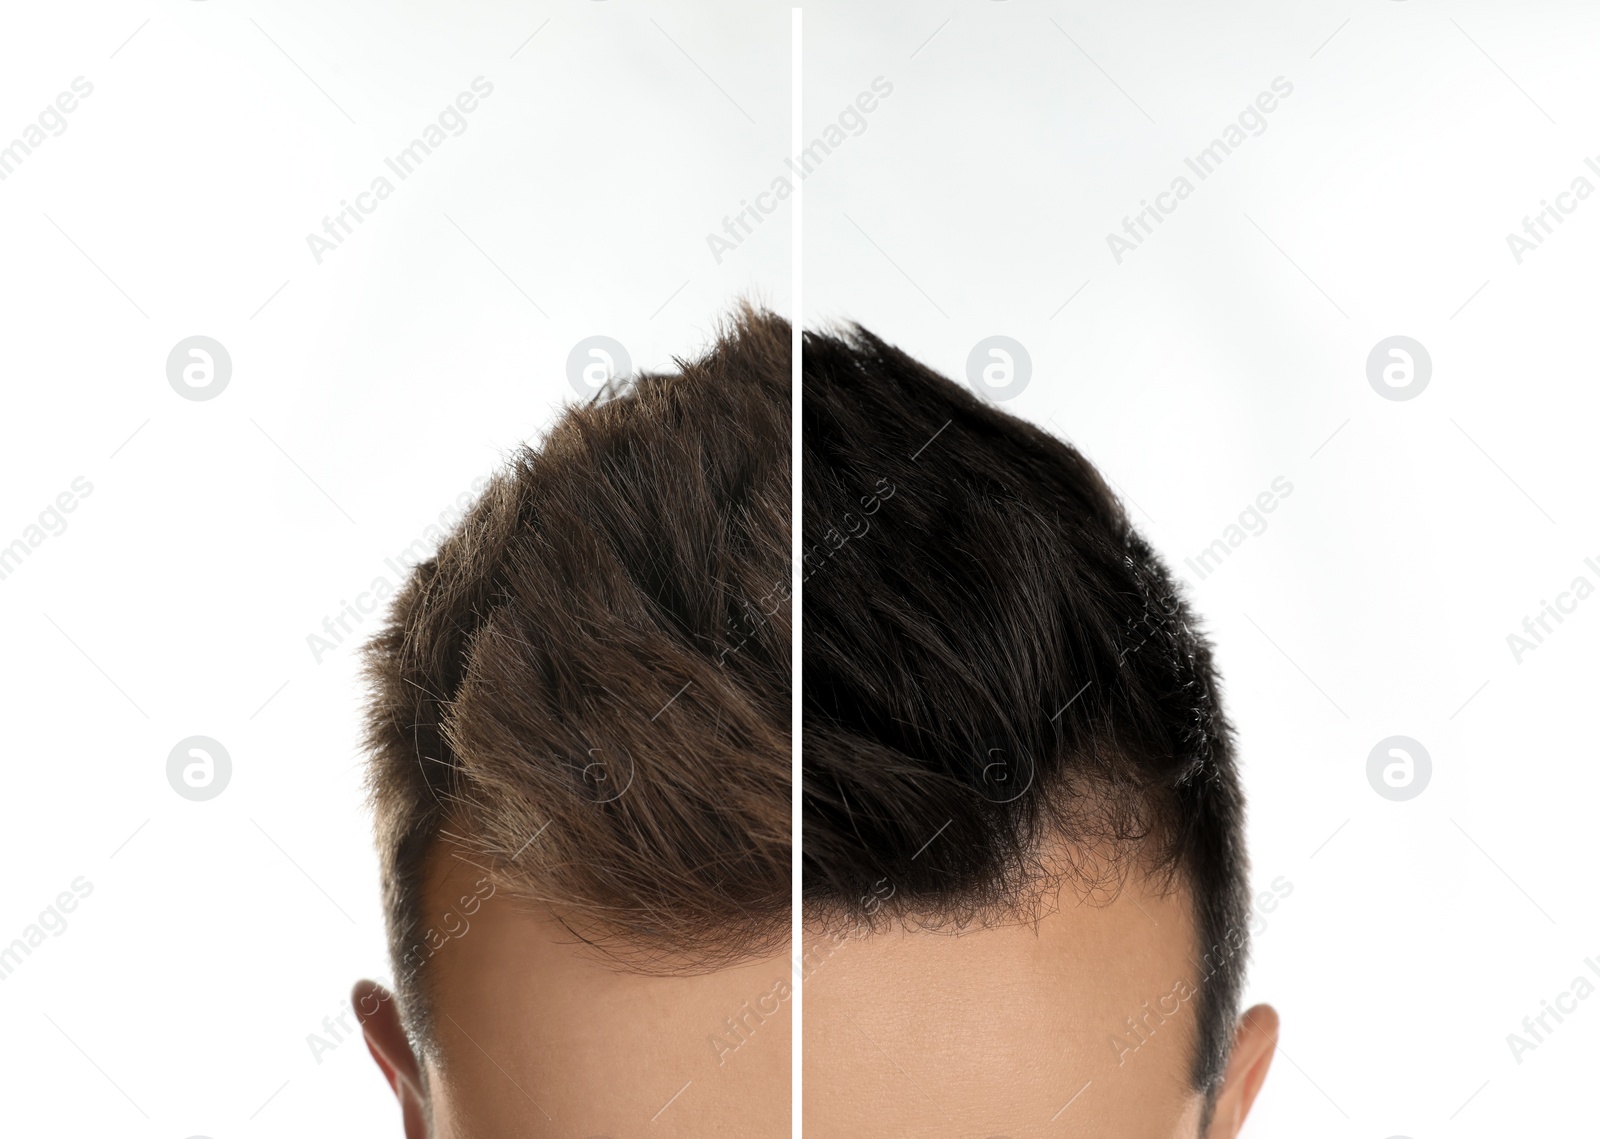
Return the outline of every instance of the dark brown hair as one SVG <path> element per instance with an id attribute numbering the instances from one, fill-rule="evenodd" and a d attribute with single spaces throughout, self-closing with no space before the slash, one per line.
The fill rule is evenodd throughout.
<path id="1" fill-rule="evenodd" d="M 1132 869 L 1190 888 L 1195 906 L 1200 1024 L 1193 1080 L 1209 1092 L 1222 1074 L 1243 974 L 1249 912 L 1241 793 L 1211 649 L 1175 582 L 1090 462 L 1070 444 L 999 410 L 862 329 L 806 335 L 803 350 L 804 742 L 803 878 L 808 915 L 871 924 L 894 918 L 931 927 L 1014 919 L 1071 876 L 1096 889 L 1115 885 Z M 1058 850 L 1076 865 L 1050 865 Z"/>
<path id="2" fill-rule="evenodd" d="M 639 969 L 708 967 L 770 947 L 788 937 L 790 865 L 790 330 L 785 320 L 745 309 L 708 353 L 668 374 L 647 374 L 565 413 L 537 448 L 521 448 L 431 560 L 420 565 L 396 596 L 387 624 L 367 647 L 369 774 L 393 964 L 408 1028 L 426 1044 L 426 918 L 420 900 L 428 859 L 445 845 L 489 871 L 499 889 L 558 914 L 577 935 Z"/>

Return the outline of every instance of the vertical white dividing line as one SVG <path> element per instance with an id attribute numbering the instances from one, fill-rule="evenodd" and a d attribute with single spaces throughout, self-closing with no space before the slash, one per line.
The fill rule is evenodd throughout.
<path id="1" fill-rule="evenodd" d="M 803 992 L 801 972 L 804 948 L 802 910 L 802 769 L 803 643 L 801 590 L 804 573 L 802 521 L 802 325 L 803 319 L 801 258 L 803 182 L 796 178 L 791 209 L 791 387 L 791 765 L 791 946 L 793 981 L 791 1007 L 791 1102 L 793 1139 L 802 1138 Z M 802 8 L 791 8 L 791 158 L 798 163 L 802 141 Z"/>

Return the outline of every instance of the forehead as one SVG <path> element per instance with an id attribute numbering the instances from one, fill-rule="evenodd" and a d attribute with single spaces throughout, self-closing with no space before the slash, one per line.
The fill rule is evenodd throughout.
<path id="1" fill-rule="evenodd" d="M 895 929 L 856 939 L 807 938 L 805 994 L 805 1114 L 819 1132 L 930 1136 L 1121 1135 L 1193 1137 L 1201 1102 L 1188 1083 L 1196 1026 L 1194 929 L 1187 892 L 1157 894 L 1131 882 L 1114 900 L 1084 904 L 1065 891 L 1055 909 L 1036 921 L 957 934 Z"/>
<path id="2" fill-rule="evenodd" d="M 513 900 L 470 864 L 441 857 L 424 892 L 424 925 L 441 934 L 427 964 L 437 1055 L 429 1060 L 440 1137 L 652 1136 L 668 1139 L 721 1135 L 776 1139 L 789 1134 L 790 969 L 786 947 L 773 956 L 705 974 L 651 975 L 622 971 L 581 944 L 549 914 Z"/>

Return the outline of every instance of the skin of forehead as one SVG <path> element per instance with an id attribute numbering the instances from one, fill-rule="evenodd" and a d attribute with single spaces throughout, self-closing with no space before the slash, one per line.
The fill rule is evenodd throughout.
<path id="1" fill-rule="evenodd" d="M 426 1059 L 437 1139 L 522 1139 L 650 1136 L 654 1139 L 779 1139 L 790 1134 L 791 967 L 787 945 L 771 956 L 699 975 L 647 975 L 624 970 L 580 942 L 550 915 L 521 905 L 500 889 L 488 894 L 482 871 L 453 857 L 434 859 L 424 895 L 428 923 L 445 939 L 427 963 L 438 1052 Z"/>
<path id="2" fill-rule="evenodd" d="M 893 928 L 840 941 L 837 936 L 808 936 L 804 1011 L 804 1108 L 807 1134 L 938 1137 L 1119 1136 L 1129 1139 L 1194 1139 L 1204 1103 L 1188 1081 L 1197 1029 L 1194 921 L 1187 891 L 1158 892 L 1132 881 L 1112 900 L 1083 901 L 1064 891 L 1042 918 L 959 933 Z"/>

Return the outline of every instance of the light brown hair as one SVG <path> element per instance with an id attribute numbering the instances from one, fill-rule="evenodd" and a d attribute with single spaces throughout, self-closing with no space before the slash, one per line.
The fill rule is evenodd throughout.
<path id="1" fill-rule="evenodd" d="M 429 858 L 444 847 L 483 866 L 501 892 L 554 913 L 578 936 L 638 969 L 706 967 L 767 949 L 787 938 L 790 870 L 790 362 L 790 329 L 784 320 L 746 308 L 707 354 L 669 373 L 644 375 L 564 413 L 538 447 L 521 447 L 432 559 L 419 566 L 396 596 L 386 625 L 367 646 L 369 772 L 390 945 L 403 1014 L 412 1034 L 427 1043 L 426 960 L 432 954 L 420 895 Z"/>

